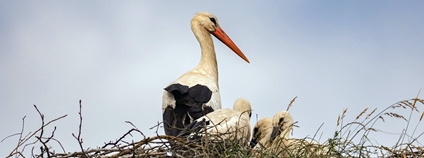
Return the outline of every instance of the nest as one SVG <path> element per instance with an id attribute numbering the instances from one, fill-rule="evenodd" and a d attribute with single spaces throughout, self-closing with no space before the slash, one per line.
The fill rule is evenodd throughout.
<path id="1" fill-rule="evenodd" d="M 128 121 L 133 127 L 115 141 L 106 143 L 101 147 L 93 148 L 84 148 L 82 144 L 81 131 L 82 119 L 81 108 L 82 110 L 81 99 L 79 103 L 80 108 L 79 113 L 80 119 L 79 130 L 77 134 L 72 133 L 73 137 L 78 141 L 80 147 L 79 151 L 65 153 L 64 149 L 60 142 L 54 138 L 56 126 L 51 133 L 46 134 L 45 127 L 56 121 L 66 117 L 68 115 L 64 115 L 49 121 L 45 121 L 44 116 L 38 109 L 35 104 L 34 107 L 40 116 L 42 123 L 41 127 L 35 131 L 31 132 L 27 135 L 23 135 L 24 131 L 25 116 L 22 120 L 22 129 L 20 133 L 10 135 L 2 140 L 15 136 L 19 136 L 17 146 L 5 157 L 29 157 L 23 153 L 26 149 L 31 147 L 31 157 L 80 157 L 84 158 L 93 157 L 97 158 L 130 157 L 236 157 L 276 157 L 284 155 L 289 155 L 289 157 L 305 157 L 313 152 L 318 153 L 315 157 L 367 157 L 378 152 L 383 157 L 403 157 L 407 158 L 411 157 L 424 157 L 424 148 L 418 140 L 424 133 L 420 134 L 407 143 L 401 142 L 393 147 L 389 147 L 372 145 L 365 145 L 367 134 L 377 129 L 366 126 L 370 124 L 364 121 L 384 120 L 382 116 L 387 116 L 404 119 L 404 117 L 395 113 L 387 112 L 388 109 L 409 108 L 413 111 L 418 111 L 417 106 L 418 102 L 424 105 L 424 100 L 416 98 L 408 100 L 400 101 L 388 107 L 373 118 L 369 119 L 375 110 L 367 115 L 365 115 L 366 108 L 357 118 L 357 119 L 362 115 L 366 117 L 363 122 L 352 122 L 347 124 L 343 124 L 343 119 L 347 109 L 342 114 L 337 121 L 337 125 L 341 127 L 340 130 L 335 132 L 334 138 L 329 138 L 325 143 L 318 146 L 309 147 L 300 143 L 300 147 L 294 147 L 294 149 L 282 148 L 278 151 L 273 151 L 268 148 L 264 148 L 258 151 L 254 151 L 242 140 L 236 137 L 228 137 L 227 133 L 220 135 L 204 135 L 200 137 L 176 137 L 157 134 L 161 123 L 159 123 L 151 129 L 156 128 L 156 135 L 148 137 L 143 134 L 138 128 Z M 143 139 L 129 142 L 124 140 L 126 137 L 138 134 L 143 135 Z M 56 152 L 48 145 L 52 142 L 57 142 L 62 148 L 63 153 Z M 364 138 L 358 143 L 353 143 L 354 136 L 360 136 Z M 316 152 L 316 149 L 326 149 L 322 152 Z M 424 111 L 419 118 L 420 122 L 424 116 Z M 348 135 L 344 136 L 344 133 L 353 133 L 354 135 Z M 314 141 L 315 136 L 310 140 L 306 140 L 311 142 Z M 37 140 L 30 142 L 29 140 L 34 138 Z M 38 146 L 40 150 L 34 151 Z M 355 128 L 354 124 L 361 128 Z M 356 135 L 362 132 L 362 135 Z M 306 142 L 301 139 L 301 142 Z"/>

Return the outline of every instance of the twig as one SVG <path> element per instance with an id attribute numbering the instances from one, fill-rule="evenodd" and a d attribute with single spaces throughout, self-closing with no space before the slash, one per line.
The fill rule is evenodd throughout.
<path id="1" fill-rule="evenodd" d="M 112 142 L 106 143 L 105 144 L 102 148 L 105 148 L 109 145 L 116 146 L 121 140 L 122 142 L 122 138 L 123 140 L 127 135 L 131 135 L 131 132 L 136 131 L 142 134 L 143 136 L 142 132 L 137 129 L 133 128 L 134 129 L 131 129 L 122 136 L 117 140 L 113 143 Z"/>
<path id="2" fill-rule="evenodd" d="M 39 110 L 37 107 L 35 107 L 40 117 L 41 117 L 42 123 L 40 135 L 39 137 L 35 136 L 42 144 L 44 147 L 45 148 L 40 147 L 41 151 L 41 153 L 40 153 L 43 158 L 43 153 L 45 152 L 47 153 L 47 157 L 50 158 L 51 156 L 49 150 L 49 149 L 46 143 L 50 140 L 51 137 L 53 137 L 54 133 L 54 132 L 56 129 L 56 128 L 55 126 L 53 133 L 52 131 L 52 135 L 49 139 L 48 137 L 46 141 L 43 141 L 41 138 L 43 137 L 44 131 L 44 116 Z"/>
<path id="3" fill-rule="evenodd" d="M 30 135 L 23 138 L 22 137 L 22 141 L 20 141 L 16 147 L 12 150 L 8 157 L 12 156 L 16 154 L 21 154 L 18 150 L 19 147 L 21 146 L 36 134 L 43 128 L 47 126 L 51 123 L 56 121 L 65 117 L 67 117 L 67 114 L 64 115 L 59 117 L 48 122 L 38 129 L 33 133 Z M 36 105 L 33 106 L 37 109 Z"/>
<path id="4" fill-rule="evenodd" d="M 83 146 L 82 145 L 83 141 L 81 137 L 82 121 L 82 107 L 81 100 L 79 100 L 79 111 L 78 113 L 80 117 L 79 130 L 77 138 L 73 132 L 72 134 L 75 139 L 77 139 L 78 142 L 83 155 L 81 156 L 86 157 L 88 157 L 84 150 Z"/>

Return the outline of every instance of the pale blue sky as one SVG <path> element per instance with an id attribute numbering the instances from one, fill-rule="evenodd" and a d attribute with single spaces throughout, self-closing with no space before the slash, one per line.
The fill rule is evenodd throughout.
<path id="1" fill-rule="evenodd" d="M 28 1 L 1 1 L 0 6 L 0 111 L 0 139 L 21 130 L 21 117 L 26 116 L 25 132 L 35 131 L 42 122 L 32 105 L 36 104 L 48 120 L 67 114 L 68 116 L 46 128 L 47 132 L 57 126 L 55 137 L 62 142 L 68 152 L 80 150 L 78 144 L 71 134 L 78 132 L 78 100 L 83 99 L 83 130 L 84 148 L 102 146 L 104 142 L 117 139 L 132 127 L 123 121 L 131 121 L 149 137 L 156 132 L 148 129 L 162 120 L 161 107 L 163 88 L 187 71 L 196 66 L 200 58 L 200 48 L 190 29 L 190 21 L 196 12 L 207 11 L 217 16 L 222 27 L 250 60 L 252 64 L 247 64 L 219 41 L 215 40 L 219 69 L 220 88 L 223 107 L 229 109 L 237 98 L 242 97 L 249 99 L 254 110 L 253 116 L 272 117 L 275 112 L 286 109 L 287 105 L 293 97 L 299 96 L 290 111 L 300 127 L 295 129 L 293 137 L 303 137 L 313 134 L 324 121 L 322 140 L 334 134 L 337 117 L 344 108 L 349 108 L 345 122 L 350 122 L 365 108 L 381 110 L 400 100 L 413 98 L 424 85 L 424 1 L 412 1 L 405 3 L 398 1 L 333 1 L 221 2 L 186 1 L 182 2 L 134 1 Z M 386 118 L 386 123 L 377 123 L 376 127 L 387 132 L 399 134 L 407 126 L 404 121 Z M 378 132 L 369 135 L 380 143 L 390 147 L 400 136 Z M 11 137 L 0 144 L 0 156 L 6 156 L 17 142 L 18 137 Z M 420 114 L 413 113 L 413 128 L 416 124 Z M 406 115 L 410 112 L 405 110 L 396 112 Z M 421 124 L 416 133 L 424 132 Z M 51 142 L 56 151 L 60 151 L 58 146 Z M 252 126 L 256 121 L 256 117 L 252 117 Z M 424 138 L 419 138 L 420 143 L 424 143 Z M 138 134 L 134 139 L 139 140 Z"/>

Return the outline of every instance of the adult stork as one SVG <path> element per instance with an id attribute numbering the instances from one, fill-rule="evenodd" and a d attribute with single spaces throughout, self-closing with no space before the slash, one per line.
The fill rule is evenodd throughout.
<path id="1" fill-rule="evenodd" d="M 218 70 L 216 56 L 212 39 L 210 34 L 213 35 L 226 45 L 234 52 L 244 60 L 249 63 L 248 59 L 230 38 L 226 34 L 219 25 L 218 20 L 214 15 L 206 12 L 200 12 L 202 13 L 197 13 L 191 21 L 191 28 L 200 45 L 201 51 L 201 58 L 199 64 L 193 69 L 180 76 L 178 79 L 165 88 L 162 107 L 163 113 L 163 119 L 165 134 L 174 136 L 178 135 L 182 129 L 193 121 L 213 111 L 221 108 L 221 102 L 218 83 Z"/>

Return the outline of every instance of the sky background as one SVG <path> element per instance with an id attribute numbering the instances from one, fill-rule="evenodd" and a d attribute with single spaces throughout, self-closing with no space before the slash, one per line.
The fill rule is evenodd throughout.
<path id="1" fill-rule="evenodd" d="M 410 1 L 406 4 L 399 1 L 305 1 L 243 2 L 239 1 L 221 2 L 187 1 L 182 2 L 135 1 L 0 1 L 0 139 L 21 131 L 22 119 L 26 115 L 24 134 L 38 130 L 42 120 L 32 105 L 37 105 L 47 121 L 68 114 L 66 118 L 60 120 L 45 128 L 47 137 L 56 125 L 55 138 L 61 142 L 67 152 L 79 151 L 79 144 L 71 135 L 78 132 L 79 119 L 78 112 L 80 98 L 83 105 L 82 113 L 83 117 L 82 135 L 84 148 L 102 146 L 104 142 L 114 141 L 133 127 L 124 121 L 130 121 L 147 136 L 154 136 L 156 130 L 149 129 L 162 120 L 161 106 L 163 89 L 182 74 L 198 65 L 200 57 L 200 48 L 190 28 L 190 20 L 197 12 L 206 11 L 217 16 L 222 27 L 252 63 L 246 63 L 223 44 L 214 38 L 219 68 L 219 83 L 223 108 L 231 108 L 236 99 L 242 97 L 250 100 L 254 111 L 251 120 L 252 127 L 258 118 L 271 117 L 278 111 L 285 110 L 292 97 L 298 97 L 290 111 L 300 128 L 295 128 L 292 137 L 301 138 L 314 135 L 320 125 L 324 123 L 318 135 L 322 135 L 321 142 L 335 133 L 337 119 L 344 108 L 348 108 L 345 123 L 354 121 L 356 116 L 365 108 L 369 108 L 368 113 L 376 107 L 378 112 L 398 101 L 414 98 L 424 86 L 424 1 Z M 380 144 L 392 147 L 405 127 L 407 122 L 385 116 L 385 123 L 379 121 L 374 127 L 385 132 L 370 132 L 369 137 Z M 6 156 L 16 146 L 19 136 L 13 136 L 0 143 L 0 156 Z M 409 135 L 416 126 L 424 106 L 419 104 L 420 113 L 412 113 Z M 409 117 L 410 109 L 391 109 L 391 111 Z M 414 136 L 424 133 L 424 125 L 419 124 Z M 49 142 L 56 152 L 62 152 L 56 142 Z M 141 136 L 136 134 L 130 139 L 141 140 Z M 424 143 L 424 135 L 417 140 Z M 165 134 L 161 127 L 158 134 Z"/>

